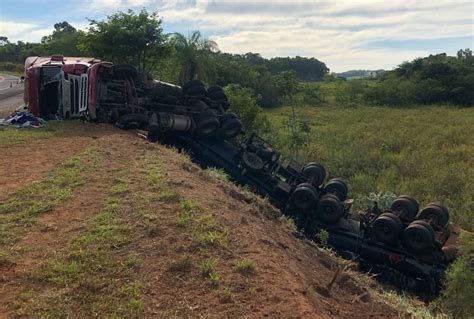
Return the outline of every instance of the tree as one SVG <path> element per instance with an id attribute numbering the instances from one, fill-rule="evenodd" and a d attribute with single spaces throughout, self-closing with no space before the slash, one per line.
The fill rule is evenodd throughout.
<path id="1" fill-rule="evenodd" d="M 187 37 L 179 33 L 174 33 L 172 37 L 172 42 L 176 50 L 177 56 L 177 60 L 180 66 L 179 78 L 178 80 L 181 85 L 193 79 L 197 78 L 205 81 L 209 79 L 211 69 L 211 54 L 217 51 L 217 44 L 213 41 L 203 38 L 199 31 L 194 31 Z"/>
<path id="2" fill-rule="evenodd" d="M 160 58 L 169 55 L 169 48 L 166 43 L 167 37 L 163 34 L 162 25 L 162 20 L 158 18 L 157 12 L 149 13 L 144 9 L 136 14 L 132 9 L 125 12 L 119 12 L 112 15 L 108 16 L 106 21 L 102 21 L 90 20 L 90 26 L 87 33 L 82 33 L 79 39 L 79 47 L 92 55 L 102 59 L 109 60 L 117 64 L 125 63 L 134 65 L 140 70 L 146 72 L 153 70 Z"/>
<path id="3" fill-rule="evenodd" d="M 54 24 L 54 30 L 51 35 L 42 37 L 41 42 L 43 46 L 45 53 L 51 55 L 56 54 L 60 54 L 66 56 L 79 56 L 83 53 L 77 48 L 77 44 L 79 33 L 75 28 L 66 21 L 65 21 Z"/>

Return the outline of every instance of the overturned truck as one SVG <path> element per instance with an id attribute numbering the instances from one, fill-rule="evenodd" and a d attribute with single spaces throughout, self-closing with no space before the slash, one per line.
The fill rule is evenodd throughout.
<path id="1" fill-rule="evenodd" d="M 388 210 L 381 210 L 375 202 L 367 211 L 354 214 L 351 210 L 353 201 L 348 198 L 348 187 L 342 179 L 334 178 L 326 181 L 326 172 L 323 166 L 317 163 L 309 163 L 303 166 L 292 160 L 283 160 L 280 154 L 268 143 L 253 133 L 241 143 L 234 142 L 235 137 L 243 132 L 242 125 L 236 114 L 227 111 L 229 106 L 226 96 L 220 86 L 205 87 L 200 80 L 190 81 L 182 87 L 154 80 L 129 65 L 116 65 L 91 58 L 72 58 L 60 56 L 45 57 L 29 57 L 25 63 L 25 103 L 32 114 L 47 118 L 82 118 L 92 121 L 114 124 L 125 129 L 146 128 L 150 140 L 174 145 L 191 153 L 195 161 L 205 167 L 219 167 L 226 171 L 237 183 L 250 186 L 258 193 L 269 198 L 275 206 L 294 219 L 299 229 L 311 239 L 316 240 L 317 234 L 325 231 L 328 235 L 327 243 L 345 258 L 356 260 L 362 270 L 377 273 L 379 278 L 402 288 L 417 292 L 429 299 L 439 292 L 447 267 L 455 258 L 460 228 L 450 223 L 448 210 L 438 203 L 431 203 L 420 210 L 417 201 L 409 196 L 403 195 L 395 199 Z"/>

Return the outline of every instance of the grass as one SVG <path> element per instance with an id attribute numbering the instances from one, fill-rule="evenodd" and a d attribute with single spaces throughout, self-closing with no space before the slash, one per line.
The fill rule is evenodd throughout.
<path id="1" fill-rule="evenodd" d="M 204 172 L 211 177 L 224 182 L 229 182 L 230 180 L 230 178 L 228 174 L 222 169 L 213 167 L 210 167 L 206 169 L 205 168 Z"/>
<path id="2" fill-rule="evenodd" d="M 252 260 L 248 258 L 244 258 L 236 262 L 236 267 L 239 272 L 245 274 L 253 273 L 255 270 L 255 266 Z"/>
<path id="3" fill-rule="evenodd" d="M 95 168 L 99 160 L 93 147 L 88 147 L 80 153 L 63 163 L 49 174 L 44 180 L 31 184 L 13 195 L 3 203 L 0 204 L 0 249 L 5 249 L 20 239 L 36 224 L 37 220 L 40 215 L 49 211 L 72 196 L 74 189 L 83 184 L 86 178 Z"/>
<path id="4" fill-rule="evenodd" d="M 474 108 L 458 108 L 447 106 L 439 106 L 404 108 L 371 107 L 361 106 L 350 108 L 331 106 L 323 107 L 296 107 L 297 115 L 300 119 L 308 120 L 311 128 L 307 145 L 301 146 L 298 152 L 289 149 L 288 136 L 284 123 L 291 113 L 291 107 L 281 107 L 265 111 L 277 131 L 267 137 L 286 156 L 295 156 L 302 162 L 316 161 L 323 164 L 327 169 L 329 178 L 336 177 L 343 177 L 348 183 L 350 196 L 356 199 L 356 207 L 365 202 L 365 197 L 371 192 L 381 193 L 389 191 L 399 194 L 410 194 L 420 202 L 420 208 L 432 201 L 441 201 L 450 211 L 451 220 L 468 229 L 473 230 L 474 210 L 474 195 L 472 188 L 474 181 Z"/>
<path id="5" fill-rule="evenodd" d="M 16 302 L 16 314 L 20 316 L 33 313 L 39 313 L 41 317 L 69 317 L 73 308 L 77 316 L 87 317 L 99 314 L 106 314 L 110 317 L 138 317 L 143 308 L 141 285 L 134 277 L 136 267 L 140 261 L 139 256 L 134 253 L 114 255 L 114 252 L 123 248 L 139 236 L 140 228 L 139 224 L 130 223 L 130 218 L 135 218 L 131 211 L 142 204 L 142 198 L 133 195 L 135 190 L 127 179 L 117 179 L 110 189 L 108 198 L 104 201 L 101 211 L 87 220 L 81 232 L 67 242 L 65 246 L 57 251 L 50 257 L 45 259 L 31 275 L 31 279 L 38 284 L 30 297 Z"/>
<path id="6" fill-rule="evenodd" d="M 218 259 L 214 257 L 215 258 L 210 258 L 203 261 L 200 265 L 201 272 L 203 276 L 207 278 L 212 286 L 218 286 L 220 282 L 221 278 L 219 274 L 215 271 L 215 268 L 218 262 Z"/>
<path id="7" fill-rule="evenodd" d="M 35 141 L 61 135 L 68 131 L 72 130 L 82 122 L 79 121 L 48 121 L 47 127 L 41 128 L 18 128 L 6 126 L 0 126 L 0 147 L 8 147 L 13 145 L 30 141 L 34 140 Z"/>

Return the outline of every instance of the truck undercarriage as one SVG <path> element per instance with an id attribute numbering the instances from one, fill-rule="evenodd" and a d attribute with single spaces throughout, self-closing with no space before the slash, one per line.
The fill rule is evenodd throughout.
<path id="1" fill-rule="evenodd" d="M 60 117 L 65 119 L 79 117 L 93 121 L 111 123 L 125 129 L 141 128 L 148 131 L 148 139 L 176 146 L 192 154 L 194 160 L 204 167 L 217 167 L 223 169 L 237 183 L 249 186 L 259 194 L 268 198 L 285 214 L 293 218 L 299 229 L 310 239 L 315 240 L 317 234 L 323 231 L 328 232 L 327 244 L 335 249 L 343 257 L 358 261 L 361 270 L 377 273 L 380 279 L 385 280 L 403 289 L 410 289 L 429 299 L 438 294 L 443 281 L 445 271 L 455 257 L 460 229 L 448 223 L 449 216 L 447 208 L 433 202 L 420 210 L 415 199 L 406 195 L 399 196 L 391 205 L 389 210 L 383 211 L 375 204 L 357 217 L 351 212 L 352 200 L 347 198 L 349 188 L 343 180 L 336 178 L 326 181 L 326 172 L 323 166 L 317 163 L 309 163 L 303 166 L 292 160 L 283 160 L 278 152 L 268 143 L 253 133 L 241 143 L 235 142 L 235 137 L 244 131 L 236 113 L 227 112 L 229 105 L 224 91 L 218 85 L 206 88 L 200 80 L 191 81 L 182 87 L 154 80 L 129 65 L 116 65 L 89 58 L 69 58 L 57 57 L 30 57 L 25 63 L 26 82 L 25 89 L 25 102 L 33 114 L 45 117 Z"/>

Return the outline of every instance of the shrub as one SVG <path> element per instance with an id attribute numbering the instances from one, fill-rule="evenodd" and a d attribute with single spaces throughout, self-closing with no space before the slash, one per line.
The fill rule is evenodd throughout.
<path id="1" fill-rule="evenodd" d="M 474 314 L 474 234 L 469 232 L 462 232 L 460 239 L 460 250 L 458 258 L 450 267 L 447 272 L 446 275 L 445 289 L 441 298 L 441 305 L 455 318 L 472 318 Z"/>

